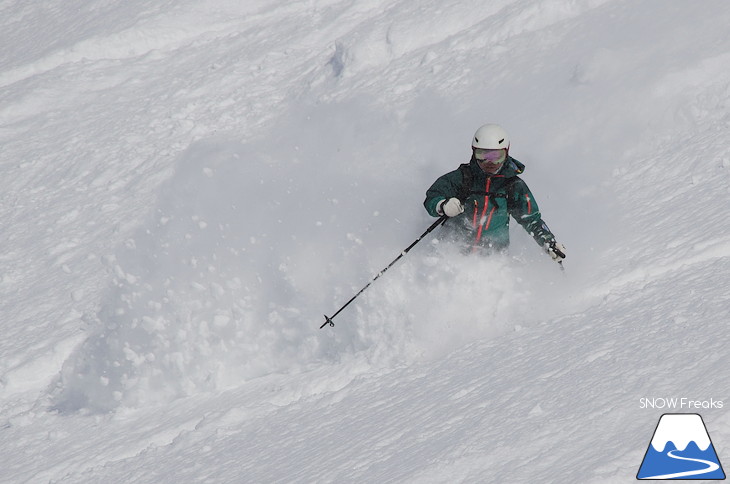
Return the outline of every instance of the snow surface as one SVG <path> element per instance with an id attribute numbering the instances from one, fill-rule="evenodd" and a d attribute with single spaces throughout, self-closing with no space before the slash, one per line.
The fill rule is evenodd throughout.
<path id="1" fill-rule="evenodd" d="M 727 325 L 730 318 L 730 69 L 730 4 L 725 0 L 621 0 L 271 1 L 49 0 L 38 2 L 0 1 L 0 165 L 2 169 L 0 288 L 0 481 L 40 483 L 419 482 L 539 482 L 620 483 L 633 481 L 660 414 L 673 409 L 641 408 L 640 398 L 677 397 L 730 404 Z M 512 154 L 527 165 L 525 176 L 550 226 L 569 251 L 564 273 L 516 226 L 510 256 L 483 259 L 463 256 L 429 236 L 337 318 L 335 328 L 318 329 L 324 313 L 331 314 L 432 223 L 420 203 L 433 179 L 468 159 L 471 134 L 484 122 L 500 122 L 512 135 Z M 702 413 L 721 461 L 730 461 L 730 416 L 725 408 L 683 409 Z"/>

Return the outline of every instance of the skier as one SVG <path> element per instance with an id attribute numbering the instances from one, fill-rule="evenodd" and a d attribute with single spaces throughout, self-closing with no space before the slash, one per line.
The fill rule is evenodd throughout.
<path id="1" fill-rule="evenodd" d="M 541 214 L 529 188 L 519 176 L 524 170 L 525 166 L 509 155 L 510 141 L 507 133 L 501 126 L 494 124 L 485 124 L 476 131 L 472 144 L 472 156 L 469 163 L 439 177 L 427 191 L 424 205 L 429 214 L 435 217 L 446 215 L 449 219 L 443 228 L 450 232 L 452 238 L 473 252 L 489 253 L 506 250 L 509 244 L 509 219 L 510 215 L 544 248 L 555 261 L 560 262 L 565 258 L 565 247 L 556 241 L 554 236 L 542 219 Z"/>

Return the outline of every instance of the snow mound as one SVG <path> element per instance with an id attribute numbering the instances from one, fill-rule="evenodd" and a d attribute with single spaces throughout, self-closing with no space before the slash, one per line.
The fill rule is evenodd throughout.
<path id="1" fill-rule="evenodd" d="M 94 325 L 94 332 L 64 370 L 63 407 L 109 409 L 119 404 L 132 405 L 151 403 L 203 391 L 223 388 L 267 373 L 291 370 L 318 357 L 318 343 L 299 308 L 309 295 L 298 277 L 310 248 L 296 244 L 296 235 L 317 229 L 302 217 L 287 218 L 287 236 L 278 227 L 282 220 L 274 214 L 302 210 L 301 205 L 283 206 L 277 198 L 269 196 L 280 185 L 285 168 L 245 153 L 240 145 L 221 143 L 195 145 L 179 162 L 176 173 L 163 189 L 148 221 L 107 262 L 113 280 Z"/>

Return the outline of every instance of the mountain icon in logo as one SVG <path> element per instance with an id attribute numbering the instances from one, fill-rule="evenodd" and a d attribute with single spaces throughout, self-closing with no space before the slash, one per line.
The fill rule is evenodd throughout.
<path id="1" fill-rule="evenodd" d="M 707 480 L 722 480 L 726 477 L 701 416 L 697 414 L 663 414 L 660 419 L 637 475 L 637 479 L 642 480 L 698 479 Z"/>

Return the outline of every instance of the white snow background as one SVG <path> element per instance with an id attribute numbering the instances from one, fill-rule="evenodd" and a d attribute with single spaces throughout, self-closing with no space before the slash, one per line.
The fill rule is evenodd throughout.
<path id="1" fill-rule="evenodd" d="M 16 483 L 521 482 L 622 483 L 633 481 L 662 410 L 641 408 L 640 398 L 675 397 L 730 402 L 730 225 L 730 4 L 725 0 L 533 0 L 213 1 L 1 0 L 0 25 L 0 482 Z M 421 207 L 426 188 L 440 175 L 469 159 L 472 132 L 484 122 L 499 122 L 512 134 L 511 154 L 528 166 L 524 174 L 554 234 L 568 247 L 564 274 L 514 222 L 510 256 L 482 259 L 459 255 L 430 235 L 335 319 L 335 328 L 318 326 L 435 221 Z M 730 462 L 729 408 L 683 409 L 701 412 L 722 462 Z"/>

